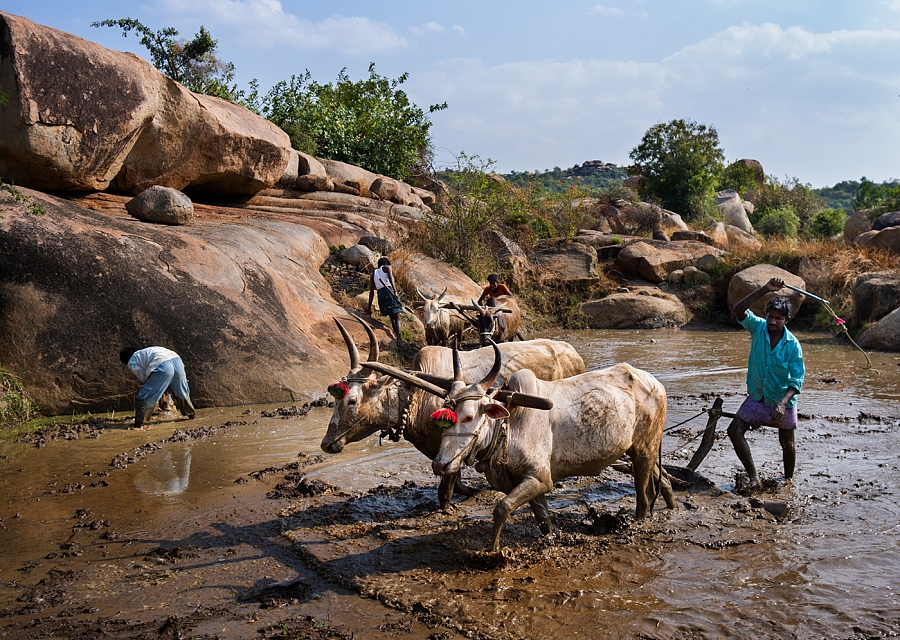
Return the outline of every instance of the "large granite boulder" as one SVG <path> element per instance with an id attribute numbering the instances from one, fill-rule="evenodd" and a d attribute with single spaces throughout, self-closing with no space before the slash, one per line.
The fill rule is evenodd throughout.
<path id="1" fill-rule="evenodd" d="M 543 246 L 529 256 L 530 261 L 536 266 L 538 272 L 554 280 L 567 281 L 590 279 L 596 278 L 598 261 L 596 248 L 577 242 L 556 242 L 549 246 Z"/>
<path id="2" fill-rule="evenodd" d="M 676 297 L 649 287 L 641 287 L 626 293 L 614 293 L 604 298 L 583 303 L 579 309 L 590 317 L 594 327 L 604 329 L 655 329 L 667 327 L 679 327 L 687 323 L 690 319 L 689 313 L 683 303 Z"/>
<path id="3" fill-rule="evenodd" d="M 152 186 L 126 203 L 126 210 L 134 217 L 140 220 L 164 224 L 181 225 L 188 224 L 193 216 L 193 204 L 189 198 L 181 192 L 167 187 L 157 186 Z"/>
<path id="4" fill-rule="evenodd" d="M 737 227 L 749 234 L 753 234 L 754 230 L 742 202 L 740 195 L 734 190 L 725 190 L 716 193 L 716 197 L 717 207 L 721 213 L 723 222 L 726 227 L 731 226 Z"/>
<path id="5" fill-rule="evenodd" d="M 112 185 L 124 192 L 136 194 L 155 184 L 186 191 L 215 191 L 218 195 L 253 193 L 276 183 L 288 166 L 290 143 L 288 136 L 273 124 L 242 107 L 217 98 L 195 94 L 158 72 L 152 65 L 133 54 L 114 52 L 76 36 L 0 11 L 0 84 L 9 97 L 9 104 L 0 109 L 0 173 L 7 179 L 28 187 L 46 190 L 103 190 Z"/>
<path id="6" fill-rule="evenodd" d="M 867 242 L 867 246 L 877 247 L 888 250 L 896 254 L 900 254 L 900 227 L 892 226 L 894 227 L 888 227 L 876 232 Z"/>
<path id="7" fill-rule="evenodd" d="M 856 323 L 862 324 L 882 318 L 900 306 L 900 270 L 890 270 L 888 271 L 870 272 L 858 276 L 853 286 L 852 295 L 856 312 Z"/>
<path id="8" fill-rule="evenodd" d="M 900 307 L 883 318 L 876 324 L 872 327 L 866 330 L 859 339 L 858 343 L 861 348 L 889 351 L 900 351 Z"/>
<path id="9" fill-rule="evenodd" d="M 878 231 L 892 227 L 900 226 L 900 210 L 883 214 L 877 217 L 872 223 L 871 229 Z"/>
<path id="10" fill-rule="evenodd" d="M 715 246 L 722 248 L 727 248 L 729 245 L 729 241 L 725 226 L 722 222 L 712 220 L 706 229 L 705 234 L 711 238 Z"/>
<path id="11" fill-rule="evenodd" d="M 729 282 L 727 297 L 727 302 L 730 309 L 747 295 L 755 291 L 773 278 L 781 278 L 785 283 L 805 290 L 805 283 L 803 279 L 791 273 L 773 265 L 765 264 L 758 264 L 743 270 L 734 275 Z M 765 294 L 749 308 L 756 316 L 765 317 L 765 306 L 769 299 L 775 296 L 786 297 L 791 302 L 792 316 L 796 317 L 806 296 L 789 289 L 785 288 L 778 292 Z"/>
<path id="12" fill-rule="evenodd" d="M 331 289 L 318 270 L 330 251 L 320 235 L 302 224 L 260 212 L 239 218 L 233 210 L 197 206 L 191 226 L 148 225 L 130 217 L 123 207 L 127 198 L 112 196 L 94 202 L 97 211 L 25 188 L 20 190 L 47 210 L 38 217 L 4 191 L 0 196 L 0 364 L 21 377 L 27 389 L 45 409 L 56 414 L 127 407 L 139 384 L 117 358 L 123 345 L 162 345 L 177 351 L 185 362 L 196 407 L 299 400 L 322 395 L 328 383 L 347 373 L 346 347 L 331 318 L 345 316 L 344 310 L 331 298 Z M 366 336 L 359 326 L 348 327 L 363 345 Z"/>
<path id="13" fill-rule="evenodd" d="M 872 221 L 865 212 L 857 211 L 847 218 L 844 224 L 843 236 L 845 242 L 852 243 L 858 236 L 871 230 L 872 228 Z"/>
<path id="14" fill-rule="evenodd" d="M 418 300 L 415 291 L 416 287 L 428 295 L 437 295 L 447 289 L 444 300 L 451 300 L 468 304 L 480 297 L 483 287 L 477 284 L 461 270 L 446 263 L 417 252 L 397 252 L 390 257 L 397 287 L 408 295 L 408 300 Z"/>

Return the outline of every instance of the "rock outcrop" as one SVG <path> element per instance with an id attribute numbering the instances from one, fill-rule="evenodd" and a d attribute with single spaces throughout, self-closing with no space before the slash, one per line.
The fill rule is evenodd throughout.
<path id="1" fill-rule="evenodd" d="M 580 307 L 582 312 L 591 317 L 594 327 L 604 329 L 656 329 L 668 327 L 680 327 L 689 321 L 690 317 L 684 305 L 677 297 L 649 287 L 640 287 L 633 291 L 612 294 L 599 300 L 585 302 Z"/>
<path id="2" fill-rule="evenodd" d="M 727 297 L 729 309 L 733 308 L 735 304 L 773 278 L 780 278 L 786 283 L 801 289 L 805 289 L 805 283 L 802 278 L 773 265 L 765 264 L 758 264 L 743 270 L 734 275 L 729 282 Z M 801 294 L 785 288 L 776 293 L 765 294 L 751 306 L 750 310 L 759 317 L 765 317 L 765 305 L 773 296 L 787 297 L 791 304 L 793 318 L 797 315 L 805 297 Z"/>
<path id="3" fill-rule="evenodd" d="M 302 218 L 197 205 L 191 226 L 146 225 L 125 213 L 126 197 L 108 196 L 80 200 L 97 210 L 24 188 L 23 193 L 44 206 L 47 214 L 38 216 L 4 192 L 0 192 L 0 363 L 22 377 L 26 387 L 45 408 L 55 413 L 128 407 L 137 382 L 118 360 L 118 348 L 127 344 L 142 346 L 157 344 L 176 350 L 185 361 L 196 407 L 298 400 L 323 394 L 327 382 L 346 374 L 346 347 L 331 318 L 347 314 L 331 297 L 331 289 L 318 270 L 330 251 L 322 236 Z M 366 343 L 365 335 L 358 326 L 348 326 L 361 345 Z M 371 233 L 358 227 L 356 237 Z"/>
<path id="4" fill-rule="evenodd" d="M 42 190 L 105 190 L 112 185 L 121 192 L 136 194 L 155 184 L 180 190 L 222 194 L 249 194 L 275 184 L 287 167 L 290 154 L 289 137 L 272 123 L 235 104 L 216 98 L 192 93 L 135 55 L 115 52 L 76 36 L 0 11 L 0 84 L 9 96 L 9 104 L 0 110 L 0 174 L 18 184 Z"/>
<path id="5" fill-rule="evenodd" d="M 853 300 L 856 311 L 856 324 L 862 325 L 873 320 L 877 321 L 899 307 L 900 307 L 900 271 L 895 270 L 871 272 L 858 276 L 853 286 L 852 293 Z"/>
<path id="6" fill-rule="evenodd" d="M 752 235 L 754 231 L 740 195 L 735 190 L 725 190 L 716 193 L 717 207 L 721 213 L 723 222 L 726 227 L 731 226 L 736 227 Z"/>

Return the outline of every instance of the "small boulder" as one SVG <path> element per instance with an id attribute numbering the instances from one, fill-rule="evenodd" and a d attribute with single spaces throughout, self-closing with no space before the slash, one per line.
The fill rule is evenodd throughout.
<path id="1" fill-rule="evenodd" d="M 679 214 L 667 210 L 663 210 L 660 224 L 660 228 L 669 233 L 682 230 L 687 230 L 689 229 L 687 225 Z"/>
<path id="2" fill-rule="evenodd" d="M 370 188 L 371 194 L 377 198 L 386 201 L 390 201 L 396 199 L 399 191 L 397 181 L 383 176 L 376 179 L 372 184 Z"/>
<path id="3" fill-rule="evenodd" d="M 711 276 L 705 272 L 700 270 L 695 266 L 685 266 L 683 273 L 683 279 L 685 284 L 696 285 L 709 284 L 711 281 Z"/>
<path id="4" fill-rule="evenodd" d="M 328 176 L 325 167 L 319 160 L 312 156 L 298 151 L 292 150 L 292 155 L 296 156 L 298 165 L 297 170 L 297 176 L 295 179 L 295 187 L 302 191 L 324 191 L 329 192 L 334 190 L 334 183 Z"/>
<path id="5" fill-rule="evenodd" d="M 855 236 L 852 241 L 848 241 L 854 244 L 860 246 L 867 245 L 874 237 L 880 233 L 880 231 L 869 229 L 871 230 L 866 231 Z"/>
<path id="6" fill-rule="evenodd" d="M 725 226 L 721 221 L 712 220 L 704 233 L 713 240 L 715 246 L 723 248 L 728 247 L 729 242 L 725 227 Z"/>
<path id="7" fill-rule="evenodd" d="M 786 283 L 801 289 L 805 289 L 805 283 L 803 279 L 791 273 L 773 265 L 765 264 L 758 264 L 738 272 L 732 277 L 729 283 L 727 297 L 729 309 L 733 308 L 736 303 L 768 282 L 771 278 L 780 278 Z M 796 317 L 804 299 L 803 295 L 786 288 L 778 292 L 765 294 L 749 308 L 759 317 L 765 317 L 765 306 L 769 299 L 776 296 L 789 298 L 792 309 L 792 316 Z"/>
<path id="8" fill-rule="evenodd" d="M 711 246 L 715 246 L 715 241 L 705 233 L 701 231 L 684 230 L 680 230 L 673 233 L 671 237 L 671 241 L 682 241 L 684 240 L 700 242 Z"/>
<path id="9" fill-rule="evenodd" d="M 886 213 L 881 215 L 874 220 L 871 227 L 874 230 L 881 230 L 893 227 L 900 226 L 900 211 Z"/>
<path id="10" fill-rule="evenodd" d="M 856 312 L 856 319 L 859 324 L 882 318 L 900 306 L 900 271 L 894 270 L 871 272 L 858 276 L 853 286 L 852 295 Z"/>
<path id="11" fill-rule="evenodd" d="M 595 327 L 603 329 L 655 329 L 669 327 L 679 327 L 690 321 L 686 307 L 678 298 L 651 288 L 642 288 L 635 292 L 615 293 L 599 300 L 585 302 L 581 306 L 581 311 L 592 318 Z"/>
<path id="12" fill-rule="evenodd" d="M 616 266 L 625 273 L 636 276 L 640 274 L 640 266 L 641 262 L 644 257 L 653 253 L 656 249 L 651 245 L 644 242 L 636 242 L 628 245 L 619 251 L 615 259 Z"/>
<path id="13" fill-rule="evenodd" d="M 872 230 L 872 220 L 863 212 L 857 211 L 847 218 L 844 224 L 844 229 L 843 233 L 845 242 L 854 242 L 857 237 L 866 232 Z"/>
<path id="14" fill-rule="evenodd" d="M 900 254 L 900 227 L 889 227 L 879 231 L 869 239 L 867 245 L 886 249 L 896 254 Z"/>
<path id="15" fill-rule="evenodd" d="M 747 213 L 743 206 L 743 202 L 739 194 L 733 190 L 726 190 L 717 192 L 716 197 L 717 207 L 722 214 L 722 218 L 726 226 L 734 226 L 744 231 L 749 234 L 753 234 L 753 228 L 751 224 Z"/>
<path id="16" fill-rule="evenodd" d="M 126 203 L 125 208 L 131 216 L 140 220 L 171 225 L 184 225 L 189 224 L 193 216 L 193 205 L 190 199 L 183 193 L 175 189 L 159 186 L 152 186 Z"/>
<path id="17" fill-rule="evenodd" d="M 387 255 L 391 253 L 395 250 L 394 245 L 388 240 L 379 237 L 371 236 L 364 236 L 359 239 L 358 244 L 362 245 L 370 249 L 383 255 Z"/>
<path id="18" fill-rule="evenodd" d="M 893 311 L 864 332 L 858 341 L 860 347 L 866 349 L 874 349 L 888 351 L 900 351 L 900 308 Z"/>
<path id="19" fill-rule="evenodd" d="M 728 240 L 729 247 L 733 249 L 740 247 L 753 251 L 759 251 L 762 247 L 762 243 L 752 235 L 746 231 L 738 227 L 731 225 L 726 225 L 725 230 Z"/>
<path id="20" fill-rule="evenodd" d="M 357 244 L 343 250 L 338 254 L 343 263 L 356 267 L 358 269 L 374 269 L 377 259 L 375 253 L 368 247 L 361 244 Z"/>

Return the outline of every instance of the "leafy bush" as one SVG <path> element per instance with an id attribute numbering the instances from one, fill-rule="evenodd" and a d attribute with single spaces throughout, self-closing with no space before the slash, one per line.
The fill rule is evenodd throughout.
<path id="1" fill-rule="evenodd" d="M 634 164 L 627 169 L 630 175 L 640 176 L 639 192 L 641 196 L 656 198 L 663 207 L 681 214 L 687 220 L 702 217 L 707 210 L 707 203 L 712 196 L 722 174 L 724 157 L 715 128 L 682 119 L 654 125 L 645 133 L 640 143 L 629 155 Z"/>
<path id="2" fill-rule="evenodd" d="M 792 238 L 796 237 L 798 233 L 800 225 L 800 220 L 790 207 L 784 207 L 786 208 L 770 210 L 762 216 L 757 225 L 755 225 L 757 230 L 765 236 L 780 236 Z"/>
<path id="3" fill-rule="evenodd" d="M 831 208 L 821 210 L 814 215 L 809 225 L 805 228 L 804 235 L 812 238 L 819 239 L 828 238 L 842 233 L 847 215 L 842 209 L 836 209 Z"/>
<path id="4" fill-rule="evenodd" d="M 415 168 L 427 165 L 431 158 L 430 120 L 423 110 L 411 102 L 400 87 L 409 76 L 405 73 L 393 80 L 377 75 L 373 62 L 369 67 L 369 78 L 353 82 L 343 69 L 334 83 L 321 84 L 311 78 L 309 71 L 278 83 L 260 100 L 255 89 L 244 103 L 288 133 L 294 148 L 314 156 L 336 160 L 362 167 L 370 171 L 407 181 L 415 172 Z M 429 114 L 447 108 L 447 103 L 429 106 Z"/>
<path id="5" fill-rule="evenodd" d="M 758 223 L 767 213 L 778 210 L 790 209 L 797 216 L 804 227 L 809 224 L 813 216 L 823 208 L 823 202 L 819 196 L 814 193 L 808 185 L 800 184 L 797 178 L 786 178 L 783 183 L 773 176 L 768 176 L 765 183 L 756 193 L 754 214 L 750 218 L 752 224 L 756 227 Z"/>

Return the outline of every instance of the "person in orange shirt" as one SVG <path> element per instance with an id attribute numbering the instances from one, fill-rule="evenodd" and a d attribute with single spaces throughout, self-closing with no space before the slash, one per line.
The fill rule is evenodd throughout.
<path id="1" fill-rule="evenodd" d="M 496 274 L 490 274 L 488 277 L 488 286 L 484 288 L 483 293 L 477 301 L 479 305 L 483 305 L 486 300 L 503 296 L 508 296 L 512 295 L 510 291 L 506 285 L 499 282 L 499 276 Z M 490 307 L 495 305 L 489 303 Z"/>

